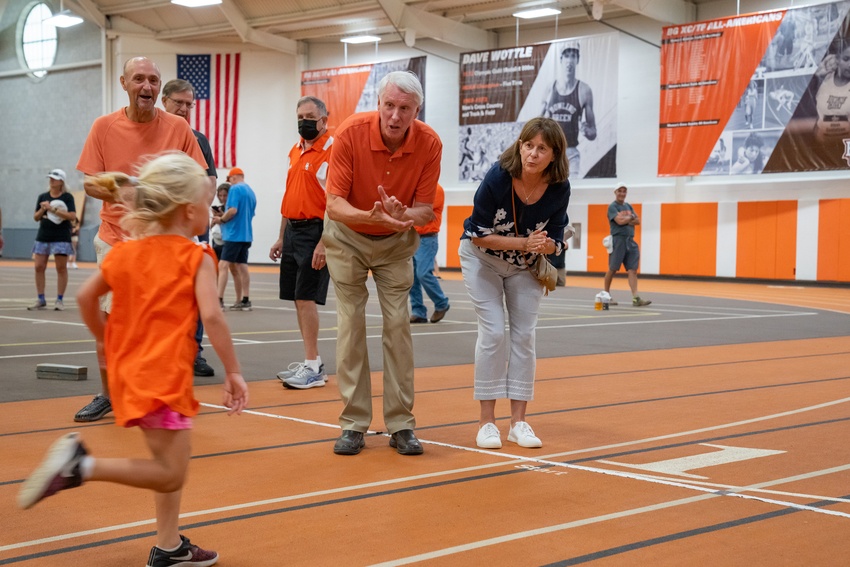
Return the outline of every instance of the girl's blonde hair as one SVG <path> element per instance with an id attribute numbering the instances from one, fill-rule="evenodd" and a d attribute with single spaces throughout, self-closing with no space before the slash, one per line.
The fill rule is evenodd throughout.
<path id="1" fill-rule="evenodd" d="M 132 204 L 126 204 L 129 211 L 121 220 L 121 226 L 132 236 L 136 237 L 159 232 L 164 228 L 170 226 L 173 214 L 179 206 L 196 203 L 203 195 L 207 181 L 207 174 L 199 164 L 182 152 L 171 152 L 156 157 L 141 167 L 138 179 L 119 172 L 104 173 L 97 176 L 85 178 L 87 183 L 92 183 L 118 196 L 121 186 L 131 185 L 135 186 L 135 196 Z"/>

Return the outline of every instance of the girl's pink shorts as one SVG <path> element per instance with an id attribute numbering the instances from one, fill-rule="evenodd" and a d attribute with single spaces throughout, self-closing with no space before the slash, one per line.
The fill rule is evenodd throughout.
<path id="1" fill-rule="evenodd" d="M 174 411 L 166 406 L 162 406 L 141 418 L 128 421 L 125 427 L 130 427 L 137 426 L 143 429 L 156 429 L 177 430 L 192 429 L 192 419 Z"/>

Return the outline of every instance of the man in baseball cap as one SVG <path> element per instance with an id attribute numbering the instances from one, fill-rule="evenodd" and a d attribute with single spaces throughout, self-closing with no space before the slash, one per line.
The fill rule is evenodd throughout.
<path id="1" fill-rule="evenodd" d="M 609 254 L 609 266 L 604 278 L 604 291 L 610 294 L 610 287 L 614 276 L 622 265 L 626 268 L 629 286 L 633 297 L 632 306 L 641 307 L 649 305 L 652 301 L 642 299 L 638 294 L 638 283 L 637 270 L 639 266 L 640 252 L 639 246 L 634 239 L 635 226 L 640 225 L 640 218 L 630 204 L 625 201 L 627 194 L 628 188 L 621 184 L 614 190 L 615 200 L 608 207 L 607 215 L 610 227 L 611 243 L 612 248 Z M 617 305 L 613 298 L 608 305 Z"/>
<path id="2" fill-rule="evenodd" d="M 252 223 L 256 206 L 256 197 L 252 189 L 244 180 L 244 173 L 241 168 L 235 167 L 228 172 L 227 180 L 231 184 L 223 214 L 213 219 L 213 224 L 220 224 L 223 243 L 222 253 L 219 262 L 218 292 L 221 305 L 224 309 L 223 297 L 227 285 L 228 273 L 233 268 L 234 286 L 237 293 L 236 301 L 229 309 L 236 311 L 252 311 L 250 299 L 250 278 L 248 268 L 248 253 L 253 240 Z"/>

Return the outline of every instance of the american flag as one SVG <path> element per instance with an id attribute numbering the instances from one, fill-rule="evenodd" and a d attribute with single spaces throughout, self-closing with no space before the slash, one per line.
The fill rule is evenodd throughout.
<path id="1" fill-rule="evenodd" d="M 217 168 L 230 168 L 236 164 L 236 136 L 238 91 L 239 81 L 240 54 L 227 54 L 177 55 L 177 77 L 188 81 L 194 86 L 196 105 L 190 113 L 190 126 L 209 137 Z"/>

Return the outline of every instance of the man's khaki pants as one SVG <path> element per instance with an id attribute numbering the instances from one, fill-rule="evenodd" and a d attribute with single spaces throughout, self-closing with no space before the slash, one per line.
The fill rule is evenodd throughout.
<path id="1" fill-rule="evenodd" d="M 389 433 L 415 428 L 415 419 L 412 413 L 414 402 L 414 362 L 409 316 L 408 299 L 413 279 L 412 258 L 419 245 L 419 238 L 414 229 L 384 237 L 373 237 L 353 231 L 345 225 L 326 218 L 322 240 L 326 248 L 327 263 L 337 299 L 338 329 L 336 360 L 338 386 L 344 406 L 339 419 L 341 429 L 366 432 L 372 423 L 372 394 L 370 368 L 367 346 L 366 306 L 369 296 L 366 283 L 370 270 L 376 284 L 383 322 L 383 407 L 384 423 Z"/>

